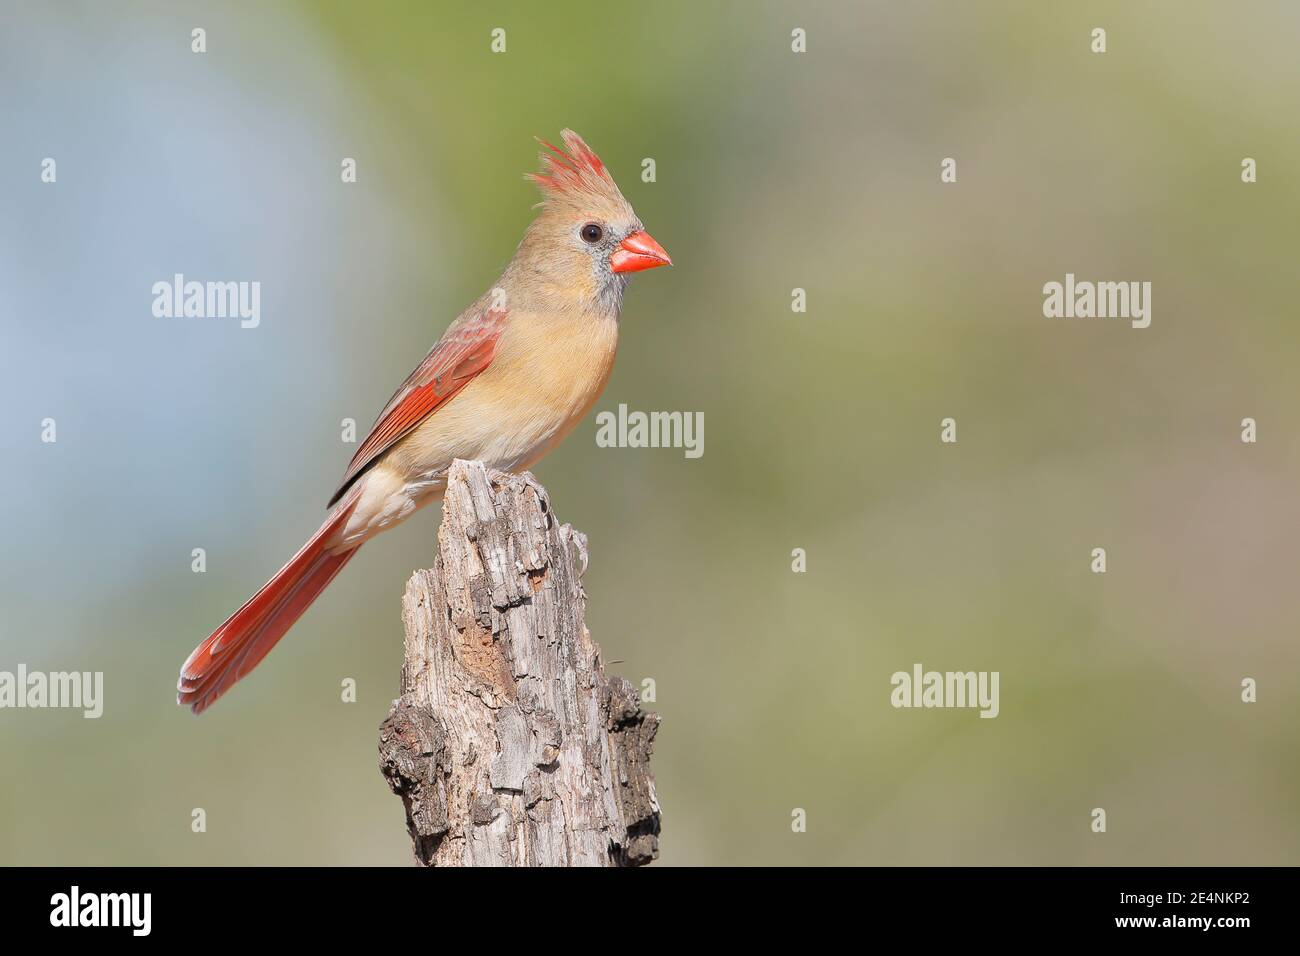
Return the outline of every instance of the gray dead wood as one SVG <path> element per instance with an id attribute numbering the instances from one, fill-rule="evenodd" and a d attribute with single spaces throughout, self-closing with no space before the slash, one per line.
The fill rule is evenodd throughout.
<path id="1" fill-rule="evenodd" d="M 427 865 L 504 866 L 635 866 L 658 856 L 659 808 L 649 762 L 659 717 L 640 710 L 638 693 L 626 679 L 605 677 L 598 647 L 585 627 L 585 594 L 579 580 L 587 561 L 585 536 L 554 519 L 544 490 L 532 476 L 488 471 L 481 462 L 455 461 L 449 473 L 435 566 L 412 575 L 404 595 L 405 653 L 400 695 L 379 731 L 381 773 L 403 802 L 417 862 Z"/>

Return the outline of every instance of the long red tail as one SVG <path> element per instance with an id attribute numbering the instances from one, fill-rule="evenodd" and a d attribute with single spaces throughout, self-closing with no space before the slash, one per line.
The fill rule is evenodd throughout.
<path id="1" fill-rule="evenodd" d="M 332 554 L 326 548 L 335 532 L 343 527 L 355 506 L 357 494 L 345 499 L 297 554 L 247 602 L 195 648 L 182 667 L 178 684 L 178 704 L 189 704 L 195 714 L 201 713 L 239 680 L 255 668 L 351 558 L 356 549 Z"/>

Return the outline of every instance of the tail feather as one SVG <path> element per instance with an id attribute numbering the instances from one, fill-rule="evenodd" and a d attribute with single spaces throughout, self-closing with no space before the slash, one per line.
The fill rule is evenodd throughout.
<path id="1" fill-rule="evenodd" d="M 353 494 L 336 508 L 313 536 L 286 565 L 251 598 L 196 647 L 182 667 L 178 684 L 178 704 L 190 706 L 195 714 L 201 713 L 239 680 L 254 669 L 353 556 L 356 548 L 338 553 L 327 550 L 336 532 L 342 528 L 354 508 L 358 494 Z"/>

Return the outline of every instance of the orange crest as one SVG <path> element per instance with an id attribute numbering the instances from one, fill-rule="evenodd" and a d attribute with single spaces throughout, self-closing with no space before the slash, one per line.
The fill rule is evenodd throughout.
<path id="1" fill-rule="evenodd" d="M 543 170 L 526 176 L 537 184 L 547 198 L 564 196 L 576 193 L 593 193 L 604 196 L 619 196 L 617 188 L 601 160 L 576 132 L 565 128 L 560 135 L 567 150 L 563 150 L 542 139 L 536 140 L 546 149 L 540 155 Z"/>

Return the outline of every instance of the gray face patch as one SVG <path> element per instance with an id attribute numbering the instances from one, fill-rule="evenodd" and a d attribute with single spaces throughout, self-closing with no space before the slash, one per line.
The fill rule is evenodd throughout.
<path id="1" fill-rule="evenodd" d="M 574 230 L 574 240 L 587 251 L 592 260 L 592 267 L 601 306 L 616 316 L 621 308 L 622 295 L 631 277 L 627 274 L 618 274 L 613 272 L 610 259 L 624 239 L 644 228 L 638 219 L 628 223 L 611 223 L 597 222 L 605 232 L 597 243 L 587 243 L 581 236 L 581 230 L 587 223 L 579 223 Z"/>

